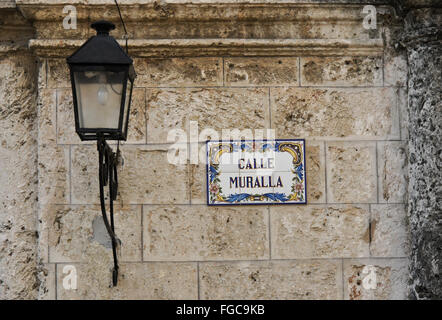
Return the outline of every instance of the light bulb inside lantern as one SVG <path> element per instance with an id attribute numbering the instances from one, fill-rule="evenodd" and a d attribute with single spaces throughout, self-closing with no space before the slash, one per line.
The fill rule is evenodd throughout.
<path id="1" fill-rule="evenodd" d="M 109 95 L 108 91 L 106 87 L 106 85 L 102 84 L 99 89 L 97 93 L 98 102 L 102 105 L 106 105 L 108 99 L 108 95 Z"/>
<path id="2" fill-rule="evenodd" d="M 101 105 L 106 105 L 108 98 L 109 93 L 106 87 L 106 77 L 104 74 L 100 74 L 99 77 L 99 83 L 101 84 L 99 89 L 97 93 L 97 97 L 98 101 Z"/>

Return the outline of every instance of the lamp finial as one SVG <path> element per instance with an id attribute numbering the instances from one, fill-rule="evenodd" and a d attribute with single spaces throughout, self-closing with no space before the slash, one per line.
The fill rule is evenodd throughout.
<path id="1" fill-rule="evenodd" d="M 109 33 L 110 31 L 115 29 L 115 25 L 109 21 L 101 20 L 91 24 L 91 27 L 97 31 L 97 35 L 105 35 L 103 36 L 109 35 Z"/>

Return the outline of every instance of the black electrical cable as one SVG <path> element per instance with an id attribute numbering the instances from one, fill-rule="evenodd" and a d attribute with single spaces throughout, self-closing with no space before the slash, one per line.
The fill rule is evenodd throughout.
<path id="1" fill-rule="evenodd" d="M 119 13 L 120 19 L 122 23 L 125 34 L 126 48 L 126 52 L 128 55 L 128 35 L 127 31 L 126 26 L 122 17 L 121 11 L 118 3 L 117 0 L 114 0 Z"/>

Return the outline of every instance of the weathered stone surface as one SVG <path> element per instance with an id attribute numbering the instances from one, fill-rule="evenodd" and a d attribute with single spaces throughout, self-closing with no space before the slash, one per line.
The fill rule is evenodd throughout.
<path id="1" fill-rule="evenodd" d="M 66 59 L 47 59 L 47 70 L 46 68 L 47 76 L 47 88 L 51 88 L 55 89 L 58 88 L 71 88 L 71 83 L 69 69 Z"/>
<path id="2" fill-rule="evenodd" d="M 377 146 L 379 179 L 379 202 L 396 203 L 404 203 L 406 200 L 406 191 L 408 175 L 407 174 L 407 157 L 406 142 L 378 142 Z"/>
<path id="3" fill-rule="evenodd" d="M 398 91 L 398 101 L 400 116 L 400 124 L 401 136 L 401 140 L 408 140 L 409 138 L 409 121 L 408 100 L 408 92 L 407 88 L 399 88 Z"/>
<path id="4" fill-rule="evenodd" d="M 49 228 L 49 248 L 50 262 L 86 262 L 90 260 L 91 256 L 100 252 L 105 255 L 111 255 L 112 245 L 103 221 L 100 206 L 53 206 L 45 211 L 45 218 Z M 140 206 L 114 206 L 115 232 L 117 236 L 122 242 L 119 255 L 121 261 L 141 261 L 141 210 Z M 109 207 L 107 211 L 109 215 Z"/>
<path id="5" fill-rule="evenodd" d="M 392 300 L 405 299 L 407 295 L 407 265 L 408 261 L 405 259 L 358 259 L 344 260 L 344 298 L 351 300 Z M 373 278 L 373 282 L 368 281 Z"/>
<path id="6" fill-rule="evenodd" d="M 441 9 L 429 8 L 411 10 L 406 18 L 404 35 L 407 41 L 403 41 L 407 48 L 409 71 L 408 87 L 409 129 L 409 215 L 411 238 L 411 256 L 410 275 L 412 280 L 410 297 L 417 299 L 442 299 L 442 226 L 441 222 L 442 210 L 441 184 L 442 178 L 441 162 L 442 146 L 441 142 L 442 130 L 442 48 L 440 44 L 442 21 L 442 14 Z M 409 1 L 415 6 L 418 1 Z M 436 0 L 431 4 L 436 7 Z"/>
<path id="7" fill-rule="evenodd" d="M 119 185 L 117 202 L 128 204 L 189 204 L 188 180 L 188 166 L 168 164 L 167 153 L 168 146 L 132 146 L 126 145 L 121 147 L 121 153 L 124 160 L 124 165 L 119 167 L 118 176 Z M 98 168 L 98 154 L 95 146 L 72 146 L 72 204 L 99 204 Z M 104 190 L 107 198 L 107 189 Z"/>
<path id="8" fill-rule="evenodd" d="M 56 117 L 57 121 L 56 125 L 57 131 L 57 143 L 62 144 L 80 144 L 82 143 L 75 130 L 74 109 L 73 104 L 72 89 L 58 89 L 57 92 L 57 104 Z M 92 143 L 91 141 L 86 143 Z"/>
<path id="9" fill-rule="evenodd" d="M 146 112 L 146 103 L 145 88 L 134 88 L 132 92 L 132 97 L 130 109 L 129 123 L 128 128 L 127 140 L 124 144 L 141 144 L 146 143 L 147 136 L 146 132 L 147 130 L 146 125 L 148 116 Z"/>
<path id="10" fill-rule="evenodd" d="M 38 82 L 38 86 L 37 109 L 38 117 L 37 121 L 39 137 L 38 142 L 38 154 L 47 154 L 49 149 L 53 148 L 56 144 L 56 90 L 52 89 L 46 89 L 46 60 L 39 61 Z M 38 253 L 41 263 L 49 263 L 48 250 L 48 230 L 42 218 L 42 214 L 46 205 L 41 203 L 37 211 L 39 236 L 38 243 Z M 64 184 L 63 191 L 61 196 L 49 196 L 48 199 L 61 198 L 65 201 L 69 201 L 68 195 L 70 191 L 65 187 L 69 184 Z M 38 187 L 41 198 L 45 192 L 50 190 L 48 186 L 44 187 L 39 180 Z M 60 171 L 67 170 L 66 162 L 61 162 L 64 164 L 60 167 Z M 59 178 L 67 182 L 66 176 L 62 174 L 57 174 Z M 39 171 L 43 176 L 47 172 L 45 164 L 41 164 L 45 171 Z M 62 156 L 65 160 L 69 160 L 63 151 Z M 47 296 L 42 287 L 43 295 Z M 53 189 L 52 194 L 56 192 Z M 68 174 L 69 171 L 64 172 Z M 43 156 L 44 159 L 48 160 Z"/>
<path id="11" fill-rule="evenodd" d="M 57 146 L 57 136 L 56 132 L 57 124 L 56 104 L 57 98 L 57 90 L 41 88 L 38 95 L 38 128 L 39 134 L 38 157 L 39 183 L 38 181 L 39 197 L 39 203 L 44 204 L 66 204 L 70 202 L 70 174 L 69 170 L 70 152 L 69 147 L 61 146 Z"/>
<path id="12" fill-rule="evenodd" d="M 387 59 L 384 62 L 384 83 L 387 87 L 389 85 L 392 86 L 402 86 L 406 85 L 407 81 L 407 72 L 408 70 L 406 57 L 401 55 L 397 56 L 386 56 Z"/>
<path id="13" fill-rule="evenodd" d="M 409 233 L 405 207 L 404 205 L 380 205 L 371 205 L 371 237 L 370 250 L 371 256 L 380 257 L 406 257 L 409 253 L 409 242 L 408 235 Z"/>
<path id="14" fill-rule="evenodd" d="M 333 206 L 319 205 L 310 205 L 306 206 L 270 206 L 271 227 L 272 259 L 323 258 L 356 257 L 367 257 L 369 253 L 369 211 L 367 205 L 363 206 L 337 205 Z"/>
<path id="15" fill-rule="evenodd" d="M 212 38 L 203 39 L 195 38 L 162 39 L 140 38 L 129 41 L 128 46 L 131 56 L 149 58 L 180 57 L 210 57 L 235 56 L 239 57 L 262 56 L 286 56 L 290 57 L 299 56 L 380 56 L 383 51 L 383 40 L 379 38 L 365 39 L 319 39 L 297 38 L 283 39 L 279 38 L 273 39 L 249 39 L 241 37 L 237 38 L 216 39 Z M 28 45 L 36 54 L 42 57 L 56 57 L 63 58 L 71 54 L 84 43 L 84 40 L 64 39 L 32 39 Z M 119 40 L 120 45 L 124 45 L 124 40 Z"/>
<path id="16" fill-rule="evenodd" d="M 99 179 L 98 181 L 99 168 L 97 147 L 93 145 L 83 145 L 79 146 L 71 146 L 71 177 L 72 195 L 71 204 L 99 204 Z M 105 191 L 105 199 L 108 200 L 108 193 L 106 188 Z"/>
<path id="17" fill-rule="evenodd" d="M 301 66 L 301 85 L 306 86 L 382 86 L 382 57 L 310 57 L 308 58 L 301 58 L 300 64 Z"/>
<path id="18" fill-rule="evenodd" d="M 39 265 L 39 278 L 40 286 L 38 292 L 38 300 L 56 300 L 56 264 L 46 264 L 48 263 Z"/>
<path id="19" fill-rule="evenodd" d="M 373 139 L 377 140 L 399 138 L 399 131 L 398 116 L 395 91 L 390 88 L 337 89 L 289 88 L 271 88 L 272 126 L 276 131 L 276 135 L 280 138 L 304 137 L 309 138 L 334 139 Z"/>
<path id="20" fill-rule="evenodd" d="M 43 147 L 50 146 L 55 146 L 56 142 L 56 108 L 57 94 L 56 90 L 40 88 L 38 95 L 37 105 L 38 111 L 38 121 L 39 143 L 39 150 L 41 145 Z"/>
<path id="21" fill-rule="evenodd" d="M 206 165 L 202 164 L 196 165 L 192 164 L 189 165 L 189 169 L 190 181 L 189 186 L 191 194 L 191 204 L 207 204 L 207 190 Z"/>
<path id="22" fill-rule="evenodd" d="M 277 261 L 222 263 L 200 263 L 200 291 L 202 299 L 322 299 L 342 299 L 341 262 L 332 260 L 303 260 L 299 261 Z"/>
<path id="23" fill-rule="evenodd" d="M 63 146 L 54 147 L 47 145 L 46 146 L 42 145 L 39 149 L 38 167 L 39 173 L 39 203 L 44 204 L 66 204 L 70 202 L 70 178 L 69 168 L 70 154 L 69 147 Z"/>
<path id="24" fill-rule="evenodd" d="M 57 264 L 57 291 L 58 299 L 66 300 L 69 299 L 84 299 L 91 300 L 100 299 L 104 300 L 111 299 L 128 299 L 139 300 L 154 299 L 177 300 L 197 299 L 198 295 L 197 281 L 197 268 L 196 263 L 122 263 L 120 266 L 120 272 L 118 286 L 110 288 L 111 284 L 110 259 L 102 259 L 102 255 L 97 255 L 95 258 L 84 264 L 75 264 L 78 278 L 77 283 L 77 290 L 66 290 L 63 286 L 63 279 L 68 275 L 63 273 L 64 264 Z"/>
<path id="25" fill-rule="evenodd" d="M 36 224 L 38 183 L 37 168 L 37 151 L 36 140 L 37 130 L 36 119 L 37 115 L 36 102 L 36 94 L 37 66 L 30 55 L 12 53 L 7 56 L 0 55 L 0 201 L 0 300 L 11 299 L 35 299 L 38 291 L 38 281 L 36 275 L 37 259 L 37 241 L 38 237 Z"/>
<path id="26" fill-rule="evenodd" d="M 399 46 L 398 41 L 401 37 L 402 28 L 392 26 L 388 28 L 385 28 L 384 33 L 385 42 L 384 57 L 384 86 L 407 86 L 407 76 L 408 70 L 406 52 L 403 47 Z"/>
<path id="27" fill-rule="evenodd" d="M 72 99 L 72 89 L 59 89 L 57 92 L 57 142 L 60 144 L 90 144 L 94 142 L 82 142 L 75 131 L 74 109 Z M 133 88 L 128 135 L 127 141 L 124 143 L 133 144 L 145 143 L 146 139 L 146 123 L 145 92 L 144 88 Z"/>
<path id="28" fill-rule="evenodd" d="M 268 89 L 245 89 L 241 88 L 209 89 L 200 89 L 177 89 L 161 90 L 157 89 L 147 90 L 147 112 L 149 116 L 147 127 L 148 143 L 162 143 L 175 141 L 167 141 L 167 137 L 170 130 L 175 129 L 185 130 L 188 135 L 189 121 L 197 121 L 200 131 L 209 128 L 218 131 L 218 136 L 211 139 L 221 139 L 222 129 L 260 129 L 269 128 L 269 116 Z"/>
<path id="29" fill-rule="evenodd" d="M 13 219 L 4 220 L 6 214 L 2 214 L 0 224 L 0 278 L 1 282 L 0 291 L 0 296 L 3 299 L 36 299 L 38 291 L 38 280 L 36 274 L 37 263 L 38 261 L 36 246 L 37 240 L 37 235 L 35 230 L 23 229 L 21 225 L 16 223 Z"/>
<path id="30" fill-rule="evenodd" d="M 119 192 L 121 196 L 121 200 L 125 203 L 162 204 L 189 204 L 188 176 L 188 165 L 175 165 L 168 163 L 166 146 L 160 148 L 152 149 L 148 147 L 134 147 L 126 146 L 122 150 L 125 163 L 120 172 L 120 179 Z"/>
<path id="31" fill-rule="evenodd" d="M 298 71 L 298 58 L 292 57 L 270 57 L 248 58 L 235 58 L 226 58 L 224 63 L 225 77 L 225 85 L 230 86 L 268 86 L 287 85 L 297 86 L 299 82 Z"/>
<path id="32" fill-rule="evenodd" d="M 380 38 L 381 27 L 367 33 L 362 24 L 362 6 L 356 5 L 349 6 L 335 0 L 332 6 L 309 5 L 305 3 L 281 1 L 204 1 L 204 5 L 196 5 L 187 1 L 176 1 L 160 3 L 153 3 L 149 1 L 126 1 L 121 2 L 122 13 L 126 18 L 127 27 L 134 39 L 221 39 L 225 38 L 282 39 L 359 39 Z M 63 38 L 87 38 L 91 33 L 87 23 L 105 17 L 118 24 L 118 14 L 115 9 L 107 3 L 90 1 L 76 4 L 78 19 L 77 29 L 71 30 L 64 30 L 62 24 L 65 14 L 63 14 L 63 3 L 51 2 L 51 7 L 42 1 L 33 2 L 21 7 L 28 19 L 36 20 L 37 33 L 39 37 L 56 39 Z M 111 32 L 114 36 L 121 39 L 124 31 L 121 27 Z"/>
<path id="33" fill-rule="evenodd" d="M 216 260 L 269 259 L 268 220 L 268 209 L 263 206 L 242 208 L 234 207 L 209 207 L 198 205 L 192 206 L 144 206 L 144 227 L 143 238 L 144 260 L 148 261 L 153 260 L 186 260 L 190 261 L 201 260 Z"/>
<path id="34" fill-rule="evenodd" d="M 137 73 L 136 85 L 146 87 L 164 87 L 187 86 L 219 86 L 223 84 L 222 58 L 217 58 L 208 57 L 206 58 L 180 58 L 158 59 L 135 59 L 134 67 Z"/>
<path id="35" fill-rule="evenodd" d="M 42 39 L 54 38 L 57 39 L 81 39 L 83 42 L 96 33 L 90 27 L 91 21 L 96 21 L 98 20 L 80 21 L 77 19 L 77 24 L 75 29 L 72 28 L 66 29 L 63 26 L 63 22 L 64 18 L 68 16 L 68 13 L 64 13 L 62 8 L 59 9 L 59 13 L 63 13 L 63 15 L 63 16 L 57 19 L 52 19 L 48 24 L 48 21 L 35 21 L 33 24 L 36 30 L 36 37 Z M 66 63 L 66 59 L 59 59 L 62 60 Z M 78 4 L 74 7 L 78 8 Z M 46 9 L 41 11 L 47 11 L 47 7 Z M 40 3 L 40 8 L 42 6 Z M 69 22 L 72 23 L 72 20 Z"/>
<path id="36" fill-rule="evenodd" d="M 325 203 L 325 157 L 324 144 L 323 142 L 307 141 L 306 144 L 306 160 L 307 194 L 307 199 L 308 203 Z"/>
<path id="37" fill-rule="evenodd" d="M 376 144 L 372 142 L 331 142 L 327 144 L 327 198 L 329 203 L 373 203 L 377 202 Z"/>

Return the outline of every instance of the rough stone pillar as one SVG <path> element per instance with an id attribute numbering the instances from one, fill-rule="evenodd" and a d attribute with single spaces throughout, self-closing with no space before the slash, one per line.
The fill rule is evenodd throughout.
<path id="1" fill-rule="evenodd" d="M 38 279 L 37 258 L 37 161 L 37 141 L 36 121 L 37 117 L 36 98 L 36 66 L 35 59 L 27 48 L 28 39 L 32 37 L 33 29 L 15 8 L 15 3 L 8 1 L 0 2 L 0 187 L 0 300 L 9 299 L 33 299 L 37 297 L 39 283 Z"/>
<path id="2" fill-rule="evenodd" d="M 409 71 L 408 91 L 409 101 L 409 217 L 411 236 L 411 263 L 410 267 L 411 287 L 410 297 L 416 299 L 442 299 L 442 190 L 441 186 L 442 174 L 441 162 L 442 152 L 442 103 L 441 99 L 442 83 L 442 12 L 440 1 L 408 1 L 407 13 L 405 23 L 404 45 L 407 47 Z"/>

